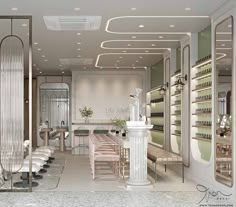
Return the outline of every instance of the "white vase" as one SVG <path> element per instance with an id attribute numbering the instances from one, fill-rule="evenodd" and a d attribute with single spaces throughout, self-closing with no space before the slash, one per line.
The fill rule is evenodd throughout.
<path id="1" fill-rule="evenodd" d="M 89 117 L 85 117 L 85 123 L 89 123 Z"/>

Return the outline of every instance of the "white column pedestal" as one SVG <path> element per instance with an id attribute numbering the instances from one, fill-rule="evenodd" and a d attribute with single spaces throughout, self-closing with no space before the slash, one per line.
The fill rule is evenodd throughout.
<path id="1" fill-rule="evenodd" d="M 131 122 L 127 122 L 128 135 L 130 142 L 130 177 L 126 184 L 128 189 L 135 189 L 152 188 L 151 182 L 148 180 L 147 175 L 147 140 L 148 130 L 152 128 L 154 126 L 150 125 L 145 125 L 145 122 L 139 121 L 129 121 Z"/>

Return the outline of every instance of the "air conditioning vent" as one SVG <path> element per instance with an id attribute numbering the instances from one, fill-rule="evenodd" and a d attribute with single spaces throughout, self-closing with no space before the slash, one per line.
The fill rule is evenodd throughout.
<path id="1" fill-rule="evenodd" d="M 64 65 L 65 66 L 70 66 L 85 65 L 89 65 L 93 64 L 93 59 L 89 58 L 85 59 L 77 59 L 79 58 L 70 59 L 66 58 L 68 59 L 60 59 L 60 64 Z"/>
<path id="2" fill-rule="evenodd" d="M 48 30 L 61 31 L 65 31 L 72 30 L 76 31 L 77 30 L 88 31 L 97 30 L 100 28 L 101 22 L 101 16 L 44 16 L 44 21 L 46 26 Z"/>

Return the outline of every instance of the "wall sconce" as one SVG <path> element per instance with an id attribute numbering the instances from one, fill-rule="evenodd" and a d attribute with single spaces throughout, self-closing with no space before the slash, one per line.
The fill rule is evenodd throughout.
<path id="1" fill-rule="evenodd" d="M 184 79 L 184 81 L 187 81 L 187 75 L 183 76 L 185 77 L 179 77 L 177 81 L 175 82 L 174 86 L 176 86 L 176 90 L 179 91 L 183 90 L 183 86 L 186 84 L 181 80 Z"/>
<path id="2" fill-rule="evenodd" d="M 168 81 L 167 83 L 162 85 L 159 90 L 160 91 L 160 95 L 164 95 L 166 90 L 167 90 L 168 86 Z"/>

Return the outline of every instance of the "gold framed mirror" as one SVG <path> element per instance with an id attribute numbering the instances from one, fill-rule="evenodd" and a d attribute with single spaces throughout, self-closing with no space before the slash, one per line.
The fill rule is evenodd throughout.
<path id="1" fill-rule="evenodd" d="M 233 104 L 231 96 L 232 87 L 233 63 L 233 17 L 231 16 L 222 21 L 216 25 L 215 30 L 215 95 L 215 156 L 215 179 L 219 182 L 228 186 L 232 186 L 233 182 L 233 157 L 232 138 L 233 140 L 232 131 L 232 110 Z"/>

